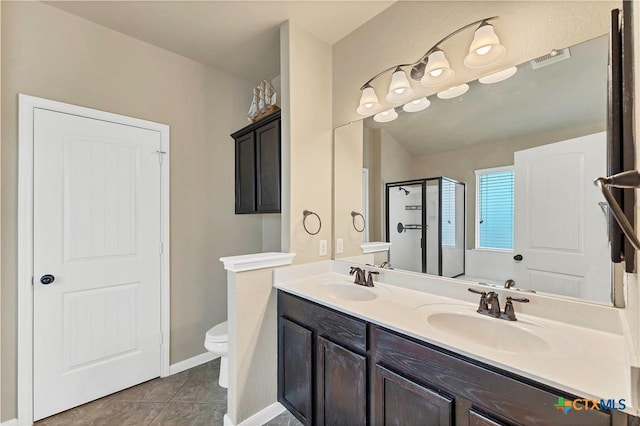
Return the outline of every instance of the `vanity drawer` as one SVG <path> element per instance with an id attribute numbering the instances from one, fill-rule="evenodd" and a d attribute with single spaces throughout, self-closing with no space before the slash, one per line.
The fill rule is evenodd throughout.
<path id="1" fill-rule="evenodd" d="M 324 307 L 304 299 L 289 294 L 282 291 L 278 291 L 278 307 L 279 315 L 313 330 L 320 336 L 325 337 L 337 344 L 364 354 L 366 350 L 367 322 L 351 317 L 329 308 Z"/>
<path id="2" fill-rule="evenodd" d="M 372 360 L 374 365 L 381 366 L 418 383 L 424 384 L 440 393 L 454 395 L 458 405 L 477 408 L 482 412 L 487 412 L 498 419 L 504 419 L 505 423 L 519 425 L 552 425 L 599 426 L 611 425 L 610 413 L 593 410 L 571 410 L 566 414 L 553 406 L 558 403 L 558 397 L 572 400 L 576 397 L 542 385 L 534 385 L 528 380 L 504 371 L 453 354 L 414 340 L 400 336 L 377 326 L 372 326 Z"/>

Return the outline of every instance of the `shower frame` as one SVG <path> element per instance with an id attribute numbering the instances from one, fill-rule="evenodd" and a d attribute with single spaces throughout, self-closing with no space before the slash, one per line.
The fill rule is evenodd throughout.
<path id="1" fill-rule="evenodd" d="M 385 241 L 390 243 L 389 198 L 390 189 L 403 186 L 416 185 L 421 185 L 422 190 L 421 197 L 422 208 L 421 211 L 421 261 L 422 273 L 426 273 L 427 267 L 427 228 L 425 225 L 427 222 L 427 210 L 425 207 L 427 204 L 427 182 L 434 181 L 438 181 L 438 210 L 442 205 L 442 184 L 445 180 L 452 183 L 462 185 L 463 191 L 462 203 L 463 215 L 462 273 L 452 276 L 451 278 L 459 277 L 465 274 L 466 268 L 466 233 L 467 223 L 466 210 L 467 206 L 466 197 L 466 183 L 455 180 L 444 176 L 427 178 L 385 183 Z M 442 239 L 442 214 L 438 214 L 438 276 L 442 276 L 443 266 Z"/>

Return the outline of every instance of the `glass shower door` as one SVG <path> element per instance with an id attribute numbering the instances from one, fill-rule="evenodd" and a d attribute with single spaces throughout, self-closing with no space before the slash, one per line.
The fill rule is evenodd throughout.
<path id="1" fill-rule="evenodd" d="M 389 259 L 394 268 L 418 272 L 423 272 L 422 245 L 422 220 L 423 186 L 422 182 L 399 185 L 392 184 L 387 186 L 387 209 L 388 227 L 387 231 L 388 239 L 391 244 Z"/>

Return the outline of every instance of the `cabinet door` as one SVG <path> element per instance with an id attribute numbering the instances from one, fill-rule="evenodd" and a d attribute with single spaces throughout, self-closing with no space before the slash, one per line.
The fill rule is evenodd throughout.
<path id="1" fill-rule="evenodd" d="M 421 425 L 440 426 L 453 425 L 453 415 L 454 403 L 453 399 L 414 382 L 391 371 L 377 364 L 374 371 L 373 396 L 372 425 Z"/>
<path id="2" fill-rule="evenodd" d="M 254 133 L 252 132 L 236 139 L 235 144 L 235 213 L 251 213 L 255 212 L 255 196 L 256 192 L 255 181 L 255 146 Z"/>
<path id="3" fill-rule="evenodd" d="M 316 425 L 347 425 L 354 426 L 367 424 L 367 384 L 366 380 L 367 368 L 366 357 L 355 353 L 319 336 L 317 343 L 317 408 Z"/>
<path id="4" fill-rule="evenodd" d="M 500 422 L 472 409 L 468 411 L 469 415 L 469 426 L 508 426 L 506 423 Z"/>
<path id="5" fill-rule="evenodd" d="M 313 334 L 311 330 L 309 330 L 280 316 L 279 323 L 278 346 L 278 400 L 305 425 L 310 425 L 312 417 L 312 390 Z"/>
<path id="6" fill-rule="evenodd" d="M 280 212 L 280 121 L 278 120 L 267 124 L 256 130 L 256 173 L 257 177 L 256 200 L 256 210 L 259 212 Z"/>

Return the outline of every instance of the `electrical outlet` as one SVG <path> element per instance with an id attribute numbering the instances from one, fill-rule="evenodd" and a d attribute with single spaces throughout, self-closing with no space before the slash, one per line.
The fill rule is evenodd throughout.
<path id="1" fill-rule="evenodd" d="M 337 239 L 336 240 L 336 254 L 340 254 L 344 252 L 344 246 L 343 239 L 341 238 Z"/>
<path id="2" fill-rule="evenodd" d="M 327 240 L 320 240 L 319 247 L 319 255 L 322 256 L 326 256 L 327 254 Z"/>

